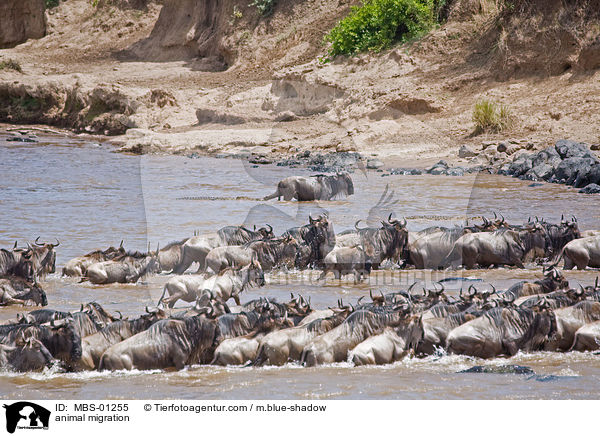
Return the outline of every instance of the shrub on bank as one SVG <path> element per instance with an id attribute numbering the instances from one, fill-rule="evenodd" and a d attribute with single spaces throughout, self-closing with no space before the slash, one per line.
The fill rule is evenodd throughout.
<path id="1" fill-rule="evenodd" d="M 475 124 L 475 133 L 477 134 L 485 132 L 499 132 L 509 128 L 512 123 L 513 118 L 509 107 L 491 100 L 485 99 L 481 99 L 475 104 L 472 115 L 472 119 Z"/>
<path id="2" fill-rule="evenodd" d="M 22 69 L 20 64 L 19 62 L 12 59 L 8 59 L 4 60 L 0 60 L 0 71 L 3 70 L 13 70 L 22 73 Z"/>
<path id="3" fill-rule="evenodd" d="M 341 54 L 350 55 L 367 50 L 378 51 L 387 48 L 395 42 L 403 42 L 427 32 L 436 22 L 447 0 L 364 0 L 363 5 L 351 7 L 351 13 L 337 24 L 325 37 L 325 41 L 332 43 L 328 56 L 333 57 Z"/>

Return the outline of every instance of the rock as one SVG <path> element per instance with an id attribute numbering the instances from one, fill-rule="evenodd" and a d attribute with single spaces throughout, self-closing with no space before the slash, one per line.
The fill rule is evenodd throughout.
<path id="1" fill-rule="evenodd" d="M 502 142 L 498 144 L 496 148 L 498 152 L 505 152 L 509 149 L 511 144 L 507 142 Z"/>
<path id="2" fill-rule="evenodd" d="M 508 164 L 501 165 L 503 166 L 498 170 L 498 174 L 503 175 L 510 175 L 509 170 L 510 172 L 510 164 L 506 163 Z"/>
<path id="3" fill-rule="evenodd" d="M 521 156 L 513 161 L 513 162 L 510 166 L 509 170 L 509 174 L 515 177 L 520 177 L 533 168 L 533 163 L 531 158 L 527 156 Z"/>
<path id="4" fill-rule="evenodd" d="M 577 176 L 573 184 L 574 187 L 579 188 L 586 186 L 590 184 L 596 184 L 600 183 L 600 163 L 596 163 L 591 166 L 587 171 L 580 171 Z"/>
<path id="5" fill-rule="evenodd" d="M 572 185 L 580 172 L 589 172 L 592 165 L 594 165 L 597 161 L 591 158 L 571 157 L 563 160 L 556 168 L 554 174 L 550 180 L 555 183 L 564 183 L 570 185 Z"/>
<path id="6" fill-rule="evenodd" d="M 575 157 L 593 158 L 594 157 L 586 143 L 579 143 L 574 141 L 568 140 L 560 140 L 556 142 L 555 148 L 562 159 L 565 159 Z"/>
<path id="7" fill-rule="evenodd" d="M 201 108 L 196 110 L 196 115 L 198 122 L 200 125 L 213 123 L 218 124 L 231 125 L 242 124 L 248 120 L 242 117 L 211 109 L 203 109 Z"/>
<path id="8" fill-rule="evenodd" d="M 448 164 L 445 160 L 441 160 L 427 170 L 426 171 L 427 173 L 435 175 L 439 175 L 444 173 L 447 168 L 448 170 Z"/>
<path id="9" fill-rule="evenodd" d="M 543 180 L 547 181 L 551 178 L 554 172 L 554 168 L 552 166 L 545 163 L 540 164 L 534 167 L 525 174 L 525 179 L 534 181 Z"/>
<path id="10" fill-rule="evenodd" d="M 441 167 L 436 167 L 432 168 L 429 172 L 429 174 L 434 175 L 443 175 L 447 174 L 447 169 L 443 167 L 439 166 Z"/>
<path id="11" fill-rule="evenodd" d="M 533 167 L 546 163 L 554 167 L 559 165 L 562 159 L 556 150 L 554 146 L 550 146 L 545 149 L 540 151 L 533 156 Z"/>
<path id="12" fill-rule="evenodd" d="M 600 185 L 593 183 L 586 186 L 578 191 L 579 193 L 592 194 L 596 194 L 600 193 Z"/>
<path id="13" fill-rule="evenodd" d="M 483 141 L 482 144 L 482 149 L 484 150 L 489 147 L 491 146 L 495 146 L 496 144 L 496 142 L 494 141 Z"/>
<path id="14" fill-rule="evenodd" d="M 2 0 L 0 3 L 0 48 L 4 48 L 13 47 L 32 38 L 36 39 L 41 38 L 46 34 L 46 27 L 45 4 L 44 0 Z"/>
<path id="15" fill-rule="evenodd" d="M 275 119 L 276 122 L 288 122 L 298 120 L 299 118 L 296 114 L 290 111 L 284 111 L 276 116 Z"/>
<path id="16" fill-rule="evenodd" d="M 463 176 L 465 172 L 463 168 L 459 167 L 455 167 L 447 170 L 446 173 L 449 176 Z"/>
<path id="17" fill-rule="evenodd" d="M 367 166 L 366 164 L 367 169 L 378 169 L 384 166 L 385 164 L 381 161 L 377 159 L 369 159 L 367 162 Z"/>
<path id="18" fill-rule="evenodd" d="M 477 153 L 467 146 L 463 145 L 464 146 L 461 146 L 458 152 L 459 159 L 460 158 L 462 158 L 473 157 L 477 155 Z"/>

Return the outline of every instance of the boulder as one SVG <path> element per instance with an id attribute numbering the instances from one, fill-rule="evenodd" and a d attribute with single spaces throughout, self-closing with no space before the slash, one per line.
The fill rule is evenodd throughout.
<path id="1" fill-rule="evenodd" d="M 36 39 L 41 38 L 46 35 L 46 27 L 45 4 L 44 0 L 2 0 L 0 3 L 0 48 L 4 48 L 13 47 L 32 38 Z"/>
<path id="2" fill-rule="evenodd" d="M 600 185 L 593 183 L 586 186 L 578 191 L 579 193 L 592 194 L 596 194 L 600 193 Z"/>
<path id="3" fill-rule="evenodd" d="M 574 183 L 579 173 L 588 173 L 593 165 L 598 161 L 594 158 L 570 157 L 563 160 L 556 168 L 554 174 L 550 180 L 551 182 L 558 183 L 564 183 L 570 185 Z"/>
<path id="4" fill-rule="evenodd" d="M 366 165 L 367 169 L 377 169 L 382 168 L 385 164 L 381 161 L 377 159 L 369 159 Z"/>
<path id="5" fill-rule="evenodd" d="M 509 174 L 515 177 L 519 177 L 519 176 L 523 175 L 533 168 L 533 161 L 531 157 L 524 155 L 520 155 L 513 161 L 509 168 Z"/>
<path id="6" fill-rule="evenodd" d="M 554 172 L 554 168 L 552 166 L 545 163 L 540 164 L 534 167 L 525 174 L 525 179 L 534 181 L 543 180 L 547 181 L 551 178 Z"/>
<path id="7" fill-rule="evenodd" d="M 600 163 L 596 163 L 591 166 L 585 171 L 580 171 L 577 176 L 574 182 L 573 186 L 579 188 L 584 187 L 590 184 L 596 184 L 600 183 Z"/>
<path id="8" fill-rule="evenodd" d="M 565 159 L 575 157 L 593 158 L 594 157 L 592 153 L 587 144 L 569 140 L 560 140 L 556 142 L 555 148 L 562 159 Z"/>
<path id="9" fill-rule="evenodd" d="M 550 146 L 545 149 L 540 151 L 533 156 L 533 161 L 532 163 L 534 167 L 538 166 L 542 164 L 548 164 L 555 168 L 559 165 L 562 159 L 556 150 L 554 146 Z"/>
<path id="10" fill-rule="evenodd" d="M 469 147 L 465 145 L 464 145 L 462 146 L 461 146 L 458 152 L 459 159 L 460 158 L 474 157 L 478 154 Z"/>

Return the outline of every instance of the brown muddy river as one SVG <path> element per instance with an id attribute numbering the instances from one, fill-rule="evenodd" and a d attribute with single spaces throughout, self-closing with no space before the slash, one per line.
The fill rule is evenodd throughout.
<path id="1" fill-rule="evenodd" d="M 557 222 L 562 214 L 577 216 L 581 229 L 599 229 L 600 196 L 586 196 L 559 184 L 529 187 L 530 182 L 493 175 L 443 176 L 383 176 L 375 171 L 353 173 L 356 194 L 347 199 L 325 203 L 265 202 L 257 200 L 274 191 L 275 181 L 293 174 L 310 174 L 307 170 L 268 165 L 255 168 L 239 160 L 174 156 L 129 156 L 112 153 L 110 146 L 59 137 L 46 137 L 35 145 L 8 141 L 0 131 L 0 209 L 1 213 L 0 246 L 6 247 L 27 241 L 60 239 L 57 251 L 57 272 L 69 258 L 125 240 L 125 248 L 142 250 L 192 235 L 194 231 L 212 231 L 227 225 L 272 225 L 278 235 L 291 226 L 306 224 L 309 213 L 328 211 L 337 232 L 352 227 L 357 219 L 373 216 L 376 208 L 386 217 L 389 209 L 408 218 L 408 230 L 417 230 L 436 224 L 449 226 L 468 218 L 499 211 L 511 222 L 522 222 L 535 215 Z M 589 353 L 520 353 L 512 358 L 499 358 L 486 361 L 459 356 L 436 355 L 423 359 L 412 358 L 387 366 L 354 368 L 349 363 L 308 369 L 293 364 L 280 368 L 192 367 L 180 372 L 140 371 L 110 373 L 89 372 L 65 374 L 51 372 L 19 374 L 0 372 L 0 394 L 1 398 L 88 399 L 535 399 L 568 399 L 600 398 L 600 356 Z M 369 289 L 394 290 L 418 280 L 465 275 L 502 288 L 525 278 L 541 277 L 541 269 L 531 264 L 527 270 L 506 269 L 450 272 L 412 271 L 379 271 L 372 275 L 370 282 L 355 285 L 349 280 L 339 282 L 330 277 L 325 285 L 314 280 L 319 273 L 271 274 L 266 287 L 242 293 L 242 302 L 262 295 L 287 300 L 291 291 L 311 298 L 313 308 L 336 304 L 337 298 L 352 302 L 369 293 Z M 112 312 L 119 310 L 125 315 L 136 315 L 157 302 L 167 275 L 154 276 L 136 285 L 97 286 L 61 278 L 59 272 L 43 281 L 51 308 L 74 311 L 83 302 L 96 301 Z M 463 374 L 456 372 L 482 363 L 528 365 L 538 376 L 506 374 Z M 572 285 L 593 283 L 598 271 L 565 272 Z M 391 206 L 376 207 L 387 184 L 396 203 Z M 0 307 L 0 320 L 12 318 L 24 308 Z"/>

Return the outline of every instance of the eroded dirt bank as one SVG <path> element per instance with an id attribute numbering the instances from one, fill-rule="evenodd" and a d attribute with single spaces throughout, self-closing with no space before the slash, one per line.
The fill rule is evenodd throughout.
<path id="1" fill-rule="evenodd" d="M 451 3 L 448 21 L 420 40 L 379 53 L 369 53 L 324 63 L 319 60 L 327 51 L 321 39 L 355 2 L 332 0 L 278 1 L 271 17 L 261 17 L 253 6 L 237 1 L 186 0 L 184 8 L 176 1 L 103 1 L 95 8 L 87 0 L 66 0 L 47 12 L 47 36 L 0 52 L 0 57 L 18 61 L 23 71 L 0 70 L 0 121 L 12 123 L 42 123 L 90 133 L 110 135 L 117 146 L 134 153 L 235 153 L 251 151 L 261 154 L 295 155 L 306 150 L 329 152 L 355 151 L 396 164 L 419 162 L 423 165 L 443 159 L 456 163 L 480 164 L 489 159 L 458 152 L 463 144 L 480 156 L 489 146 L 510 139 L 512 144 L 528 150 L 542 149 L 562 138 L 597 144 L 600 140 L 596 126 L 600 120 L 599 2 L 518 1 L 511 11 L 492 1 L 457 0 Z M 502 133 L 475 135 L 471 116 L 474 103 L 483 96 L 508 105 L 514 117 L 513 127 Z"/>

